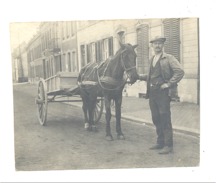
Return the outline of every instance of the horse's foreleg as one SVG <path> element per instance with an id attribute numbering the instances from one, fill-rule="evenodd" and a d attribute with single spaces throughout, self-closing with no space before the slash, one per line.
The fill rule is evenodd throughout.
<path id="1" fill-rule="evenodd" d="M 117 138 L 123 140 L 125 139 L 121 129 L 121 110 L 122 100 L 122 96 L 118 97 L 115 99 L 115 108 L 116 122 L 116 126 Z"/>
<path id="2" fill-rule="evenodd" d="M 110 122 L 111 118 L 111 105 L 110 107 L 111 103 L 111 100 L 106 97 L 104 98 L 105 102 L 105 106 L 106 114 L 105 113 L 106 121 L 106 139 L 110 141 L 114 139 L 113 138 L 111 134 Z"/>
<path id="3" fill-rule="evenodd" d="M 89 123 L 87 115 L 88 108 L 88 104 L 86 100 L 83 98 L 82 99 L 83 103 L 82 107 L 84 115 L 84 127 L 85 129 L 89 129 Z"/>

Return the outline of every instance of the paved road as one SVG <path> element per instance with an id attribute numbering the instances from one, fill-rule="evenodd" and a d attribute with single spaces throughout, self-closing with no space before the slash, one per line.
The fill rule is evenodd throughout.
<path id="1" fill-rule="evenodd" d="M 167 155 L 160 155 L 155 151 L 150 151 L 149 148 L 155 141 L 155 131 L 152 127 L 143 125 L 132 121 L 122 121 L 123 132 L 127 140 L 116 140 L 109 142 L 105 140 L 105 125 L 104 116 L 102 116 L 99 126 L 99 130 L 97 133 L 85 131 L 83 127 L 83 116 L 81 108 L 61 103 L 50 103 L 48 109 L 48 119 L 47 126 L 40 126 L 36 116 L 36 107 L 34 103 L 34 97 L 36 94 L 36 86 L 28 84 L 24 85 L 18 85 L 14 86 L 14 90 L 15 140 L 15 153 L 16 169 L 25 171 L 38 170 L 68 170 L 83 169 L 138 168 L 161 167 L 191 167 L 199 165 L 199 141 L 198 137 L 182 134 L 174 133 L 174 153 Z M 112 126 L 113 136 L 115 137 L 115 132 L 114 119 L 112 119 Z"/>

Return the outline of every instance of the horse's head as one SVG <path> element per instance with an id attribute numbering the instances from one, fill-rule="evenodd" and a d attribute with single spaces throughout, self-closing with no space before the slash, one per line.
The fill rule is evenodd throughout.
<path id="1" fill-rule="evenodd" d="M 124 70 L 125 70 L 127 77 L 128 80 L 129 78 L 129 83 L 131 84 L 135 83 L 138 78 L 138 74 L 136 68 L 136 58 L 137 56 L 134 49 L 139 45 L 135 45 L 133 46 L 130 44 L 124 44 L 120 43 L 121 49 L 121 62 Z"/>

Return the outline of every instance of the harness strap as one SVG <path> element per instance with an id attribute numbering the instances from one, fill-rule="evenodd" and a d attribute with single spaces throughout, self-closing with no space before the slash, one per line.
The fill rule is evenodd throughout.
<path id="1" fill-rule="evenodd" d="M 116 80 L 113 78 L 108 76 L 104 76 L 100 78 L 100 81 L 104 83 L 110 84 L 116 86 L 122 85 L 121 84 L 125 81 L 123 80 Z"/>

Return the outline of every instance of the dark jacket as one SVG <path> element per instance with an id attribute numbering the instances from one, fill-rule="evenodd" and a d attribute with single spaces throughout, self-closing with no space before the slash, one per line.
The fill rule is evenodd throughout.
<path id="1" fill-rule="evenodd" d="M 176 58 L 172 55 L 165 53 L 163 53 L 163 54 L 160 60 L 159 59 L 161 70 L 161 74 L 166 84 L 167 82 L 169 86 L 169 96 L 172 98 L 176 97 L 177 94 L 176 93 L 177 83 L 183 78 L 184 74 L 184 72 L 180 64 Z M 149 98 L 150 82 L 150 72 L 151 66 L 149 69 L 149 73 L 146 75 L 140 75 L 139 79 L 147 81 L 147 89 L 146 98 Z M 153 60 L 154 56 L 153 56 L 150 61 L 150 67 L 152 64 Z"/>

